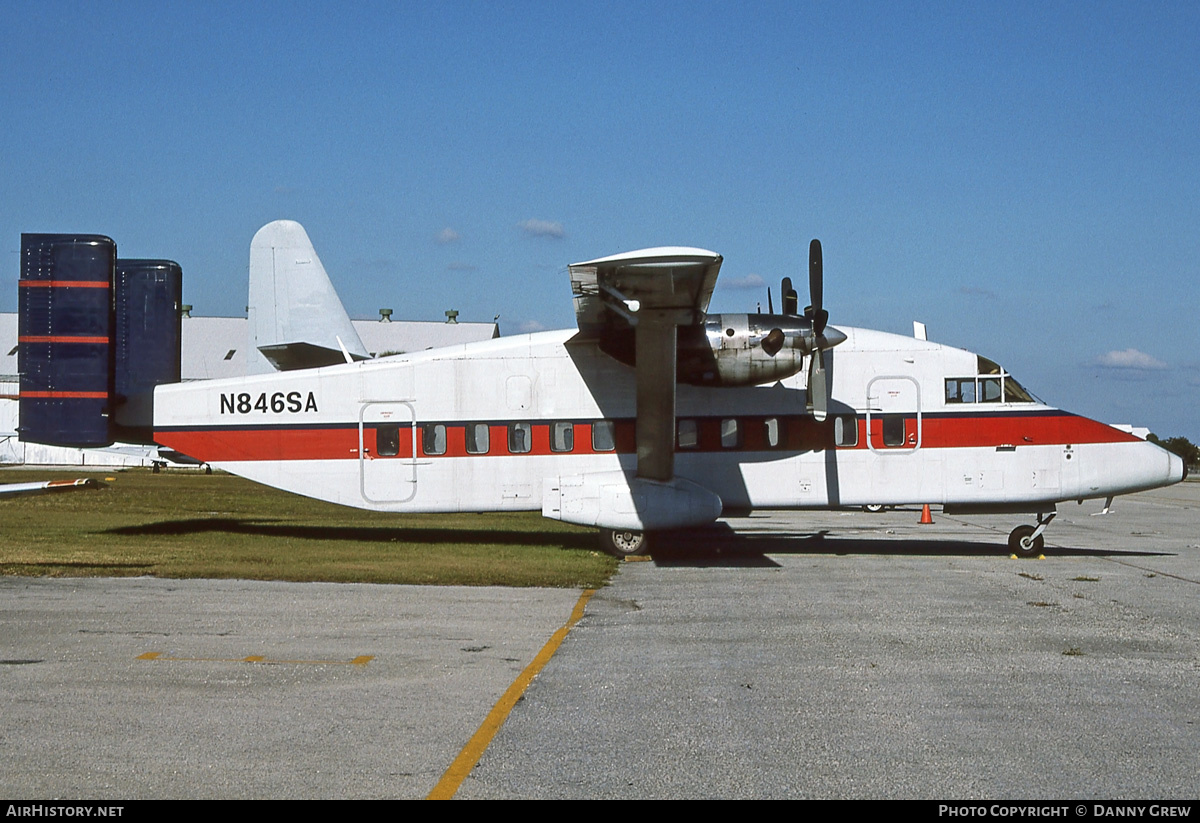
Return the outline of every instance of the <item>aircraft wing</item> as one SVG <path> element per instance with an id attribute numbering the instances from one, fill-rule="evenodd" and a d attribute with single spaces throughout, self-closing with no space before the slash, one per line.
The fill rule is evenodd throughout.
<path id="1" fill-rule="evenodd" d="M 572 264 L 569 268 L 578 326 L 584 337 L 597 338 L 608 334 L 628 332 L 636 323 L 635 315 L 647 309 L 690 312 L 690 323 L 702 323 L 712 294 L 723 258 L 714 252 L 689 247 L 660 247 L 624 253 L 581 263 Z M 634 301 L 637 305 L 631 309 L 629 302 Z"/>
<path id="2" fill-rule="evenodd" d="M 91 478 L 85 479 L 63 480 L 0 484 L 0 496 L 24 494 L 36 494 L 63 491 L 79 490 L 86 488 L 97 488 L 102 484 Z"/>
<path id="3" fill-rule="evenodd" d="M 637 401 L 637 478 L 665 482 L 672 480 L 675 444 L 675 393 L 678 326 L 702 326 L 723 257 L 708 250 L 683 247 L 663 247 L 630 252 L 568 266 L 581 338 L 599 340 L 602 349 L 633 342 Z"/>

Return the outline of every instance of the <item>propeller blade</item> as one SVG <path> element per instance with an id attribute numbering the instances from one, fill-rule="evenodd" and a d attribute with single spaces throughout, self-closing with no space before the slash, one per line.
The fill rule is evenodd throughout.
<path id="1" fill-rule="evenodd" d="M 761 345 L 764 352 L 770 356 L 774 357 L 782 348 L 786 339 L 783 331 L 778 328 L 773 328 L 763 340 Z"/>
<path id="2" fill-rule="evenodd" d="M 828 312 L 823 309 L 823 265 L 821 244 L 818 239 L 813 239 L 810 244 L 809 274 L 810 304 L 805 313 L 812 323 L 814 335 L 819 336 L 824 330 L 828 320 Z"/>
<path id="3" fill-rule="evenodd" d="M 823 350 L 817 349 L 811 354 L 806 404 L 814 419 L 818 422 L 824 421 L 827 417 L 828 397 L 828 390 L 826 376 L 826 371 L 823 364 Z"/>
<path id="4" fill-rule="evenodd" d="M 770 289 L 768 285 L 768 314 L 774 314 L 774 313 Z"/>
<path id="5" fill-rule="evenodd" d="M 796 291 L 793 289 L 790 277 L 783 277 L 781 285 L 782 313 L 786 315 L 796 315 L 798 312 L 798 297 Z"/>
<path id="6" fill-rule="evenodd" d="M 810 299 L 814 311 L 818 312 L 822 310 L 823 296 L 823 288 L 822 284 L 823 274 L 822 251 L 820 241 L 814 238 L 810 244 L 809 275 Z"/>

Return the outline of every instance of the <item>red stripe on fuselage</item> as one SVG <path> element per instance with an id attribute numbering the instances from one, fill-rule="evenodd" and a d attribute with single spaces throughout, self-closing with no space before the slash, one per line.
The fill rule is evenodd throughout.
<path id="1" fill-rule="evenodd" d="M 1052 415 L 1021 415 L 1017 414 L 964 416 L 954 415 L 931 415 L 923 418 L 922 445 L 937 448 L 952 448 L 1012 445 L 1060 445 L 1085 443 L 1134 442 L 1141 440 L 1136 436 L 1090 419 L 1066 413 Z"/>
<path id="2" fill-rule="evenodd" d="M 353 425 L 312 428 L 269 426 L 237 428 L 186 428 L 158 430 L 156 442 L 204 462 L 359 459 L 359 429 Z M 921 448 L 966 448 L 1123 442 L 1138 442 L 1139 437 L 1066 412 L 1038 412 L 1026 414 L 933 414 L 922 418 Z M 799 452 L 833 448 L 833 417 L 822 423 L 804 416 L 787 418 L 737 417 L 742 434 L 738 447 L 724 447 L 721 440 L 722 417 L 698 418 L 698 446 L 676 452 Z M 489 423 L 489 447 L 487 453 L 473 454 L 467 451 L 465 423 L 446 422 L 444 454 L 429 454 L 423 442 L 424 427 L 419 423 L 416 436 L 418 458 L 595 454 L 590 422 L 575 422 L 572 450 L 560 453 L 552 450 L 550 421 L 520 421 L 532 424 L 531 446 L 528 452 L 510 453 L 507 423 Z M 378 424 L 367 424 L 362 433 L 367 459 L 412 459 L 413 436 L 409 425 L 400 426 L 398 454 L 380 456 L 376 436 Z M 635 422 L 620 419 L 616 423 L 617 454 L 635 452 Z M 782 420 L 782 439 L 773 449 L 766 440 L 766 420 Z M 838 449 L 867 449 L 865 417 L 858 417 L 858 443 Z M 881 416 L 873 416 L 871 423 L 873 446 L 882 449 Z M 915 416 L 910 416 L 906 429 L 915 433 Z"/>
<path id="3" fill-rule="evenodd" d="M 330 427 L 314 428 L 270 426 L 259 428 L 231 429 L 184 429 L 155 431 L 155 441 L 190 457 L 207 462 L 337 459 L 359 459 L 359 431 L 357 427 Z M 508 424 L 489 424 L 489 450 L 482 454 L 467 453 L 465 425 L 446 423 L 446 453 L 434 455 L 427 454 L 423 440 L 423 427 L 419 424 L 416 435 L 417 453 L 420 458 L 463 457 L 482 457 L 508 455 Z M 574 449 L 569 452 L 555 452 L 550 449 L 550 424 L 533 422 L 531 450 L 521 454 L 594 454 L 591 444 L 591 425 L 577 422 L 574 427 Z M 363 429 L 362 436 L 367 459 L 387 460 L 413 457 L 413 436 L 409 425 L 400 426 L 398 454 L 379 456 L 376 424 L 369 424 Z M 617 421 L 617 451 L 630 452 L 634 450 L 632 421 Z"/>

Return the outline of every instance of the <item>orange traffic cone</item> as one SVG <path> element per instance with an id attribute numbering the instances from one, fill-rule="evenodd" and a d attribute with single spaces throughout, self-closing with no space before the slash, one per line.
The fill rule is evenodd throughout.
<path id="1" fill-rule="evenodd" d="M 933 522 L 931 515 L 931 512 L 929 504 L 924 504 L 919 524 L 932 524 Z"/>

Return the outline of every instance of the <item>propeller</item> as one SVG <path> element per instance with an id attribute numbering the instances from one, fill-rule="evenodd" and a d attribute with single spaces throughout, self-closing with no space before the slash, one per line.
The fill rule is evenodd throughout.
<path id="1" fill-rule="evenodd" d="M 809 284 L 811 305 L 807 306 L 804 313 L 806 317 L 812 322 L 814 336 L 821 336 L 828 322 L 828 312 L 822 309 L 823 287 L 823 275 L 822 252 L 819 240 L 813 239 L 810 244 L 809 267 Z"/>
<path id="2" fill-rule="evenodd" d="M 818 422 L 826 420 L 829 395 L 822 351 L 831 344 L 824 335 L 829 313 L 823 309 L 823 273 L 822 252 L 819 240 L 813 239 L 810 244 L 809 269 L 810 304 L 805 310 L 804 315 L 810 322 L 810 334 L 807 342 L 810 353 L 809 375 L 806 404 L 808 410 Z"/>
<path id="3" fill-rule="evenodd" d="M 829 388 L 822 352 L 845 340 L 845 335 L 833 328 L 827 336 L 828 312 L 823 309 L 823 267 L 821 243 L 815 239 L 810 243 L 809 264 L 810 305 L 804 309 L 803 316 L 808 322 L 802 341 L 803 349 L 810 355 L 806 405 L 807 411 L 818 421 L 826 420 L 829 398 Z M 784 316 L 799 317 L 798 298 L 790 277 L 783 277 L 781 284 L 782 312 Z M 787 342 L 787 336 L 781 328 L 774 328 L 762 339 L 761 348 L 768 356 L 774 357 Z M 768 287 L 768 312 L 773 315 L 773 301 Z"/>
<path id="4" fill-rule="evenodd" d="M 798 299 L 797 294 L 792 285 L 791 277 L 783 277 L 781 286 L 782 311 L 784 315 L 794 315 L 798 314 Z"/>
<path id="5" fill-rule="evenodd" d="M 781 284 L 781 294 L 783 315 L 797 315 L 798 298 L 789 277 L 783 277 Z M 782 329 L 776 327 L 771 330 L 763 340 L 761 345 L 764 352 L 769 356 L 774 357 L 783 347 L 786 341 L 786 336 Z M 773 315 L 774 313 L 770 290 L 768 286 L 768 306 L 769 314 Z"/>

